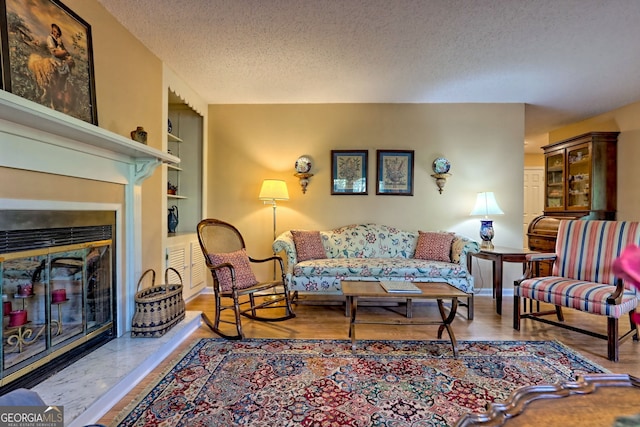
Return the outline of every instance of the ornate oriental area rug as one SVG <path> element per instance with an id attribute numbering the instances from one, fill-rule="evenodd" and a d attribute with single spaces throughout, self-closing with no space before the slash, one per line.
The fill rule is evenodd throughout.
<path id="1" fill-rule="evenodd" d="M 160 381 L 121 414 L 115 426 L 265 426 L 451 426 L 465 413 L 483 411 L 487 403 L 506 400 L 514 389 L 522 386 L 571 380 L 580 374 L 608 372 L 603 368 L 579 355 L 560 343 L 547 341 L 459 341 L 459 358 L 452 358 L 450 343 L 443 341 L 358 341 L 358 349 L 353 353 L 347 340 L 264 340 L 226 341 L 216 339 L 202 339 L 195 344 Z"/>

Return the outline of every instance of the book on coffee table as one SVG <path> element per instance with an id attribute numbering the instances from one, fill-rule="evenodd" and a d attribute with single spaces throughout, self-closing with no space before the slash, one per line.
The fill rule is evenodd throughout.
<path id="1" fill-rule="evenodd" d="M 405 281 L 381 281 L 380 283 L 383 288 L 389 293 L 409 293 L 413 294 L 422 293 L 422 291 L 416 286 L 413 283 Z"/>

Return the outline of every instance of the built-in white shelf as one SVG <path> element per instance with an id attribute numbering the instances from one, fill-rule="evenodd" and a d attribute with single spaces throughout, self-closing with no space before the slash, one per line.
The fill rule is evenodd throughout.
<path id="1" fill-rule="evenodd" d="M 172 142 L 176 142 L 180 143 L 184 141 L 183 140 L 177 136 L 171 133 L 167 133 L 168 140 Z"/>

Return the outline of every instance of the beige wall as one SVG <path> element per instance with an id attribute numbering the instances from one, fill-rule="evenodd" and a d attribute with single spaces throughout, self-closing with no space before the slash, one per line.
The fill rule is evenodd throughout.
<path id="1" fill-rule="evenodd" d="M 542 149 L 540 154 L 525 154 L 524 159 L 524 166 L 527 167 L 544 167 L 544 155 L 542 151 Z"/>
<path id="2" fill-rule="evenodd" d="M 211 105 L 209 109 L 209 215 L 235 223 L 247 238 L 247 245 L 262 255 L 268 255 L 272 238 L 272 210 L 257 199 L 261 183 L 264 178 L 284 179 L 288 185 L 291 200 L 279 203 L 277 233 L 293 228 L 310 229 L 327 229 L 351 223 L 376 222 L 403 228 L 429 230 L 450 229 L 478 239 L 479 219 L 468 216 L 479 191 L 494 191 L 506 215 L 495 218 L 496 244 L 519 247 L 522 243 L 523 183 L 523 142 L 524 105 L 518 104 L 323 104 L 317 105 Z M 414 196 L 376 196 L 376 149 L 407 149 L 415 151 Z M 330 195 L 331 149 L 368 149 L 368 196 Z M 439 156 L 447 157 L 452 164 L 449 178 L 442 194 L 438 193 L 432 174 L 432 161 Z M 301 154 L 310 156 L 313 163 L 311 178 L 307 193 L 303 195 L 294 172 L 295 161 Z"/>
<path id="3" fill-rule="evenodd" d="M 162 147 L 162 137 L 167 129 L 161 124 L 162 104 L 162 62 L 117 22 L 97 1 L 77 0 L 66 0 L 65 4 L 91 25 L 94 56 L 96 95 L 99 126 L 129 138 L 130 131 L 141 125 L 148 131 L 148 145 L 158 148 Z"/>
<path id="4" fill-rule="evenodd" d="M 0 197 L 10 199 L 53 200 L 67 202 L 83 201 L 89 203 L 114 203 L 124 206 L 124 186 L 122 185 L 69 177 L 52 175 L 48 174 L 0 167 L 0 171 L 3 183 L 13 183 L 17 185 L 2 185 Z"/>
<path id="5" fill-rule="evenodd" d="M 550 133 L 550 141 L 555 142 L 590 131 L 619 131 L 617 159 L 617 181 L 618 185 L 617 194 L 617 219 L 640 221 L 640 180 L 637 170 L 640 157 L 640 113 L 640 102 L 638 102 L 586 120 L 561 128 Z"/>

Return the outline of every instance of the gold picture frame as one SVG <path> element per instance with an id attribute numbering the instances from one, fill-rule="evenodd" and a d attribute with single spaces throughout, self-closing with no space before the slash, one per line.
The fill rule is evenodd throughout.
<path id="1" fill-rule="evenodd" d="M 2 83 L 2 89 L 21 97 L 93 124 L 98 125 L 96 103 L 92 41 L 90 25 L 58 0 L 0 0 L 0 24 Z"/>

